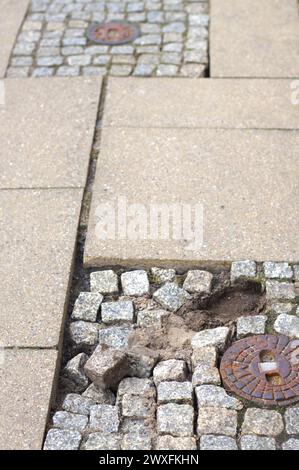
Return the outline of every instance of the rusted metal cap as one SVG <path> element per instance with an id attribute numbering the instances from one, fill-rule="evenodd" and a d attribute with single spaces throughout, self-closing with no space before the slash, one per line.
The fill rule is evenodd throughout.
<path id="1" fill-rule="evenodd" d="M 111 21 L 111 22 L 96 24 L 92 24 L 87 31 L 87 35 L 88 39 L 96 43 L 106 45 L 119 45 L 127 43 L 132 41 L 137 38 L 140 34 L 140 30 L 138 25 L 130 23 L 123 21 Z"/>
<path id="2" fill-rule="evenodd" d="M 220 371 L 224 386 L 226 390 L 246 399 L 264 405 L 281 405 L 285 406 L 299 401 L 299 340 L 291 340 L 287 337 L 282 335 L 261 335 L 250 337 L 237 341 L 227 350 L 223 356 L 220 367 Z"/>

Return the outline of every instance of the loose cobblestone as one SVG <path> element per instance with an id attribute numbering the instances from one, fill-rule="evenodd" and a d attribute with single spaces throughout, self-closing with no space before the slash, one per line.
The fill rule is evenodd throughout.
<path id="1" fill-rule="evenodd" d="M 255 316 L 245 316 L 238 318 L 237 323 L 237 338 L 240 339 L 245 337 L 249 335 L 253 335 L 264 334 L 266 326 L 267 316 L 263 315 L 257 315 Z"/>
<path id="2" fill-rule="evenodd" d="M 208 38 L 209 14 L 208 0 L 201 0 L 198 10 L 192 0 L 170 3 L 166 0 L 149 2 L 145 0 L 138 2 L 127 0 L 118 3 L 107 0 L 97 3 L 92 0 L 86 0 L 79 2 L 75 0 L 50 0 L 37 7 L 36 1 L 31 0 L 28 12 L 17 39 L 7 76 L 42 76 L 34 71 L 40 66 L 52 67 L 52 75 L 64 76 L 58 67 L 77 66 L 76 75 L 103 75 L 126 76 L 131 74 L 135 76 L 165 76 L 200 77 L 208 67 Z M 139 24 L 142 35 L 131 43 L 118 46 L 98 46 L 87 40 L 87 31 L 90 24 L 95 22 L 116 21 L 114 20 L 127 21 Z M 113 65 L 112 59 L 107 61 L 107 68 L 102 68 L 96 60 L 101 61 L 100 54 L 106 54 L 110 59 L 117 54 L 126 54 L 131 58 L 130 67 Z M 32 58 L 32 63 L 23 71 L 15 71 L 13 60 L 26 55 Z M 139 57 L 144 53 L 155 54 L 157 62 L 155 67 L 151 64 L 140 64 Z M 57 47 L 47 56 L 40 50 L 45 47 Z M 150 51 L 140 50 L 140 46 L 157 46 Z M 42 55 L 48 60 L 38 63 L 36 59 Z M 164 48 L 169 43 L 179 44 L 173 48 Z M 84 68 L 92 64 L 92 68 Z M 84 59 L 81 54 L 87 55 Z"/>

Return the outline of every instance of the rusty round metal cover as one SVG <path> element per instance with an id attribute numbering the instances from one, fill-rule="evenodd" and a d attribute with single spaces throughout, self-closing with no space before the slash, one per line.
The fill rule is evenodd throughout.
<path id="1" fill-rule="evenodd" d="M 96 43 L 107 45 L 119 45 L 127 43 L 132 41 L 137 38 L 140 34 L 140 30 L 138 25 L 130 23 L 123 21 L 111 21 L 111 22 L 96 24 L 92 24 L 89 28 L 87 32 L 88 39 Z"/>
<path id="2" fill-rule="evenodd" d="M 226 390 L 246 399 L 264 405 L 287 405 L 299 401 L 299 340 L 291 340 L 287 337 L 282 335 L 262 335 L 250 337 L 237 341 L 227 350 L 223 356 L 220 367 L 220 371 L 224 386 Z"/>

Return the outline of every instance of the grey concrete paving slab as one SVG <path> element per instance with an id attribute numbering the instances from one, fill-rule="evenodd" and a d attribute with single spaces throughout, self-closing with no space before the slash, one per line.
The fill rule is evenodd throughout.
<path id="1" fill-rule="evenodd" d="M 222 128 L 276 128 L 280 129 L 299 128 L 299 105 L 294 104 L 296 90 L 292 88 L 293 80 L 249 79 L 200 79 L 194 80 L 190 79 L 162 78 L 150 79 L 132 78 L 127 79 L 109 78 L 108 84 L 103 125 L 107 127 L 157 127 Z"/>
<path id="2" fill-rule="evenodd" d="M 29 0 L 0 0 L 0 42 L 1 46 L 0 53 L 0 78 L 4 78 L 8 64 L 11 52 L 13 48 L 19 29 L 24 18 L 29 4 Z"/>
<path id="3" fill-rule="evenodd" d="M 1 343 L 5 346 L 40 347 L 56 347 L 59 343 L 67 298 L 69 279 L 71 273 L 82 195 L 82 189 L 70 189 L 56 190 L 0 190 L 0 282 L 1 286 L 0 307 L 0 319 Z"/>
<path id="4" fill-rule="evenodd" d="M 104 264 L 139 265 L 163 265 L 188 262 L 196 264 L 200 261 L 229 261 L 243 259 L 263 260 L 267 259 L 295 261 L 299 260 L 298 235 L 298 155 L 299 135 L 298 131 L 177 129 L 103 129 L 102 146 L 95 182 L 85 255 L 85 265 L 92 266 Z M 200 224 L 194 226 L 189 237 L 183 236 L 172 239 L 173 223 L 169 223 L 171 236 L 163 240 L 160 233 L 154 238 L 155 232 L 149 233 L 148 227 L 152 222 L 150 204 L 164 204 L 171 211 L 171 203 L 187 204 L 194 209 L 199 202 L 203 208 L 203 244 L 194 246 L 190 243 L 193 233 L 200 243 Z M 137 225 L 144 227 L 145 220 L 148 224 L 143 234 Z M 126 198 L 125 203 L 119 204 L 118 197 Z M 139 208 L 130 204 L 143 204 Z M 137 234 L 134 240 L 134 223 Z M 185 226 L 189 219 L 182 219 Z"/>
<path id="5" fill-rule="evenodd" d="M 85 184 L 98 107 L 101 88 L 101 79 L 97 77 L 88 78 L 79 77 L 75 78 L 15 79 L 5 79 L 5 106 L 0 108 L 1 145 L 0 154 L 0 188 L 63 187 L 83 187 Z"/>
<path id="6" fill-rule="evenodd" d="M 292 77 L 299 77 L 299 27 L 298 6 L 296 0 L 211 0 L 210 51 L 210 77 L 266 77 L 273 78 Z"/>
<path id="7" fill-rule="evenodd" d="M 5 350 L 2 359 L 0 367 L 0 379 L 1 383 L 0 392 L 0 450 L 36 450 L 41 449 L 47 420 L 53 383 L 56 367 L 57 355 L 57 351 L 51 350 Z"/>

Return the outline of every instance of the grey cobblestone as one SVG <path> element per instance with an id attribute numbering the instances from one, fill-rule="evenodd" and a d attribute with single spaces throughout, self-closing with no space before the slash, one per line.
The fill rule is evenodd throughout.
<path id="1" fill-rule="evenodd" d="M 188 67 L 183 62 L 183 56 L 190 63 L 202 63 L 205 71 L 208 65 L 208 57 L 207 53 L 209 14 L 208 1 L 194 2 L 193 0 L 175 1 L 139 1 L 123 0 L 119 2 L 84 0 L 50 0 L 44 3 L 31 0 L 27 16 L 18 37 L 14 52 L 14 57 L 29 56 L 33 59 L 33 64 L 26 73 L 13 70 L 15 66 L 11 61 L 6 76 L 45 76 L 41 73 L 35 72 L 37 68 L 45 66 L 54 70 L 47 75 L 70 76 L 84 75 L 141 76 L 175 76 L 196 78 L 203 75 L 202 70 Z M 92 21 L 98 23 L 117 20 L 138 23 L 142 35 L 132 43 L 117 46 L 104 46 L 92 44 L 87 38 L 87 29 Z M 122 62 L 110 64 L 112 60 L 102 63 L 93 61 L 86 63 L 87 59 L 72 59 L 76 55 L 85 54 L 90 57 L 99 54 L 107 54 L 111 60 L 113 56 L 122 54 L 130 56 L 130 66 L 119 66 Z M 139 55 L 146 52 L 155 54 L 157 58 L 155 65 L 138 61 Z M 54 60 L 50 64 L 37 64 L 35 59 L 42 56 Z M 80 66 L 68 74 L 63 69 L 58 69 L 68 64 Z M 59 48 L 48 56 L 40 48 L 52 47 Z M 65 57 L 67 61 L 56 63 L 54 57 Z M 191 41 L 193 50 L 188 52 Z M 165 47 L 168 43 L 176 46 Z M 149 46 L 151 50 L 141 49 Z M 105 68 L 101 66 L 106 64 L 110 65 Z"/>
<path id="2" fill-rule="evenodd" d="M 203 435 L 200 440 L 200 450 L 238 450 L 236 440 L 230 437 L 226 436 L 225 436 Z"/>

